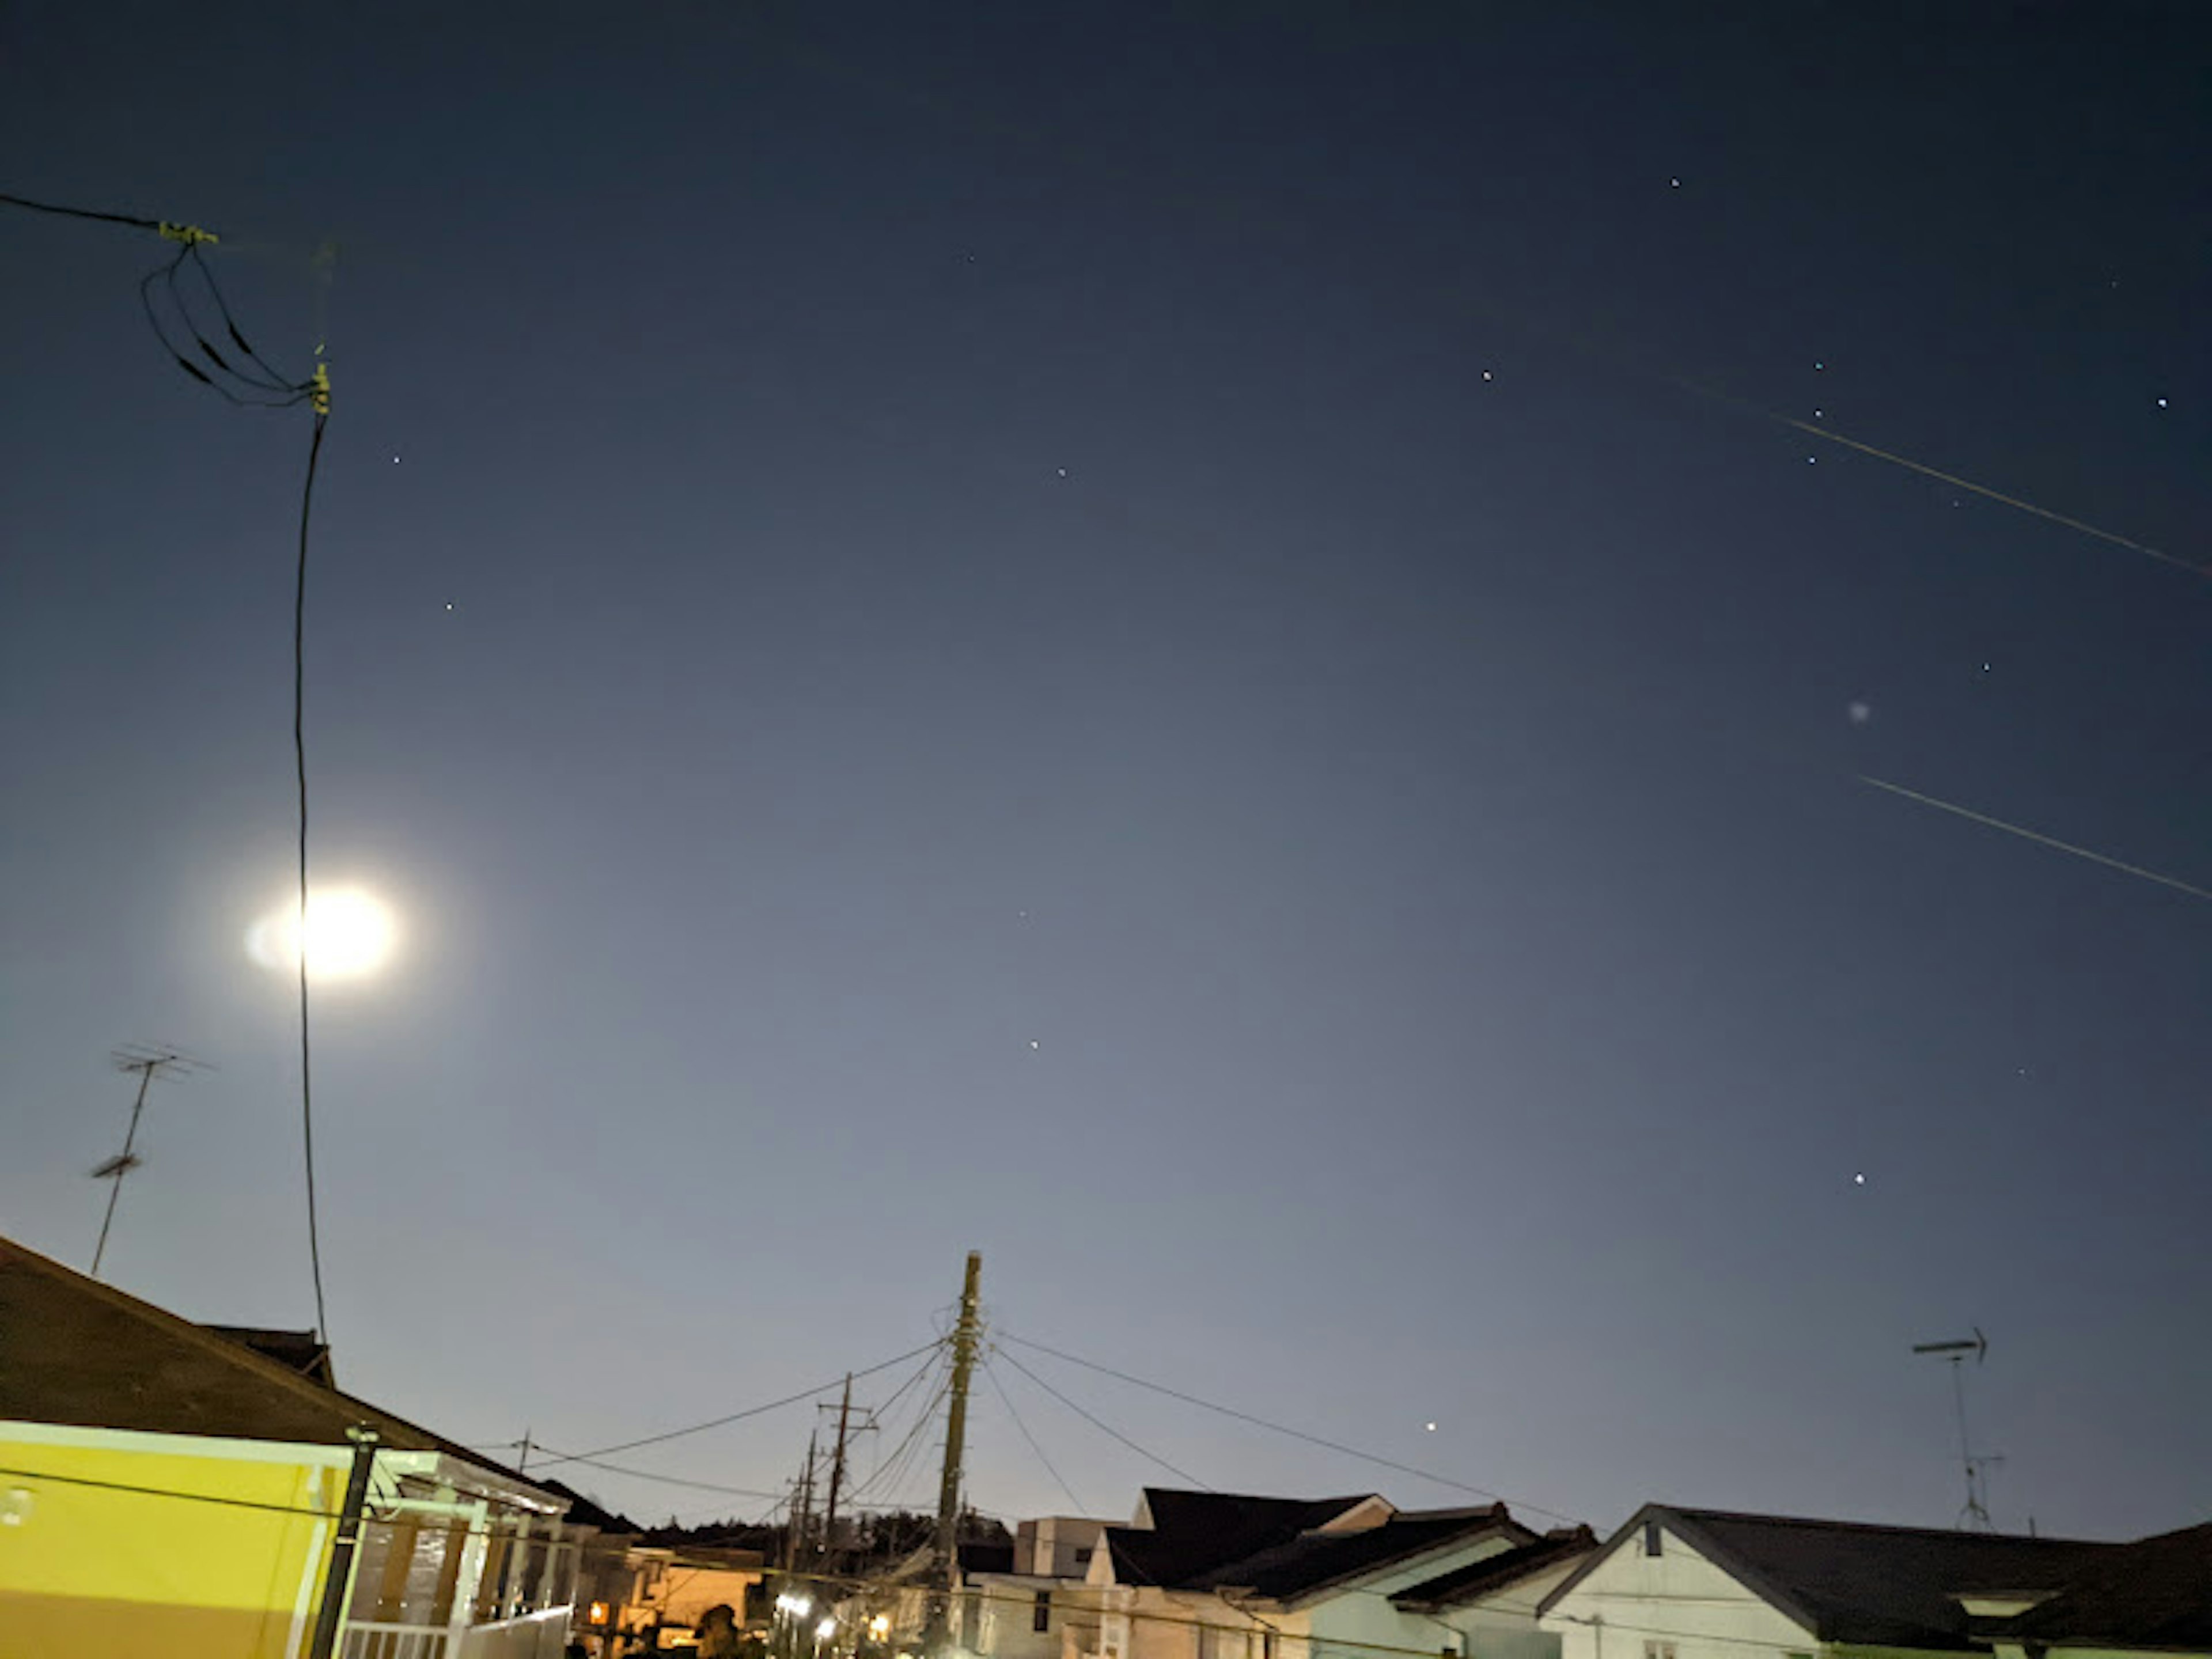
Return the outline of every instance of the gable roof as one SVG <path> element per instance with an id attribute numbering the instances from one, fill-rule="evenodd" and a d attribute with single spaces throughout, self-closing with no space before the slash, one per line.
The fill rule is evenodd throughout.
<path id="1" fill-rule="evenodd" d="M 1308 1531 L 1197 1576 L 1189 1582 L 1194 1589 L 1237 1589 L 1270 1601 L 1293 1603 L 1453 1545 L 1503 1534 L 1517 1544 L 1534 1535 L 1512 1519 L 1503 1503 L 1479 1509 L 1395 1516 L 1379 1525 L 1340 1532 Z"/>
<path id="2" fill-rule="evenodd" d="M 1106 1527 L 1103 1539 L 1117 1582 L 1171 1588 L 1188 1587 L 1210 1571 L 1267 1549 L 1325 1525 L 1376 1498 L 1375 1493 L 1317 1500 L 1149 1487 L 1143 1490 L 1142 1507 L 1152 1527 Z"/>
<path id="3" fill-rule="evenodd" d="M 1547 1614 L 1626 1543 L 1639 1539 L 1646 1522 L 1656 1521 L 1825 1643 L 1962 1650 L 1984 1644 L 1970 1637 L 1968 1616 L 1956 1598 L 1960 1593 L 2025 1591 L 2059 1588 L 2123 1547 L 2114 1544 L 1753 1515 L 1647 1504 L 1540 1604 Z"/>
<path id="4" fill-rule="evenodd" d="M 1596 1550 L 1597 1540 L 1590 1528 L 1585 1525 L 1553 1529 L 1544 1536 L 1394 1593 L 1389 1599 L 1403 1610 L 1433 1613 L 1466 1605 Z"/>
<path id="5" fill-rule="evenodd" d="M 2134 1648 L 2206 1650 L 2212 1647 L 2212 1522 L 2115 1547 L 2097 1560 L 2057 1595 L 2008 1621 L 2001 1631 L 2007 1638 L 2043 1644 Z"/>
<path id="6" fill-rule="evenodd" d="M 346 1429 L 367 1424 L 393 1449 L 441 1452 L 526 1488 L 537 1483 L 453 1442 L 331 1388 L 240 1339 L 203 1327 L 75 1272 L 9 1239 L 0 1240 L 0 1419 L 90 1428 L 346 1446 Z"/>

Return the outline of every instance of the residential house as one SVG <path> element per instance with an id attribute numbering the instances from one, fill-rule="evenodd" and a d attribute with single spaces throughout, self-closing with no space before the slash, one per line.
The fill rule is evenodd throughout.
<path id="1" fill-rule="evenodd" d="M 1462 1605 L 1456 1620 L 1399 1595 L 1437 1585 L 1461 1571 L 1545 1541 L 1500 1505 L 1403 1512 L 1376 1493 L 1314 1500 L 1147 1488 L 1131 1526 L 1109 1528 L 1091 1559 L 1087 1583 L 1098 1599 L 1097 1646 L 1071 1644 L 1068 1659 L 1359 1659 L 1378 1649 L 1457 1653 L 1479 1620 Z"/>
<path id="2" fill-rule="evenodd" d="M 562 1498 L 447 1439 L 336 1389 L 327 1353 L 311 1334 L 201 1327 L 0 1238 L 0 1659 L 160 1653 L 165 1659 L 300 1659 L 313 1632 L 355 1451 L 349 1431 L 374 1432 L 368 1516 L 354 1559 L 337 1650 L 347 1659 L 550 1659 L 565 1643 L 576 1540 Z"/>
<path id="3" fill-rule="evenodd" d="M 1088 1517 L 1050 1516 L 1020 1521 L 1003 1564 L 965 1546 L 962 1552 L 962 1590 L 959 1616 L 964 1646 L 982 1659 L 1062 1659 L 1063 1650 L 1096 1646 L 1098 1597 L 1085 1583 L 1091 1563 L 1109 1523 Z"/>
<path id="4" fill-rule="evenodd" d="M 2145 1654 L 2212 1656 L 2212 1522 L 2120 1546 L 2101 1557 L 2057 1592 L 2018 1612 L 1988 1633 L 1998 1659 L 2112 1659 L 2116 1656 Z"/>
<path id="5" fill-rule="evenodd" d="M 1595 1551 L 1598 1540 L 1587 1526 L 1555 1528 L 1543 1536 L 1397 1591 L 1390 1598 L 1394 1606 L 1456 1636 L 1456 1652 L 1468 1659 L 1560 1659 L 1560 1638 L 1537 1623 L 1536 1607 Z"/>
<path id="6" fill-rule="evenodd" d="M 1540 1602 L 1540 1624 L 1561 1638 L 1563 1659 L 1807 1659 L 1839 1649 L 1880 1649 L 1893 1656 L 1992 1650 L 1994 1631 L 2008 1620 L 2122 1562 L 2126 1547 L 2106 1543 L 1751 1515 L 1647 1504 Z"/>

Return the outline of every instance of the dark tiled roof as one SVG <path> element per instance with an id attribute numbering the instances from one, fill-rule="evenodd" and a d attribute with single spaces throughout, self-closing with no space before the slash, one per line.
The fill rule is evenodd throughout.
<path id="1" fill-rule="evenodd" d="M 1820 1642 L 1936 1649 L 1976 1647 L 1959 1594 L 2054 1589 L 2088 1571 L 2120 1545 L 1690 1510 L 1649 1504 L 1542 1603 L 1548 1611 L 1604 1559 L 1625 1546 L 1636 1548 L 1645 1522 L 1656 1520 L 1778 1608 L 1808 1626 Z"/>
<path id="2" fill-rule="evenodd" d="M 1192 1589 L 1240 1589 L 1270 1601 L 1291 1602 L 1453 1544 L 1503 1534 L 1516 1543 L 1534 1536 L 1513 1521 L 1502 1504 L 1479 1510 L 1424 1515 L 1398 1515 L 1376 1526 L 1340 1533 L 1309 1532 L 1211 1570 L 1191 1581 Z"/>
<path id="3" fill-rule="evenodd" d="M 579 1525 L 592 1527 L 604 1534 L 623 1535 L 641 1534 L 642 1528 L 622 1515 L 605 1510 L 580 1492 L 556 1479 L 533 1477 L 533 1481 L 544 1490 L 570 1501 L 566 1520 Z"/>
<path id="4" fill-rule="evenodd" d="M 1411 1611 L 1438 1611 L 1468 1603 L 1506 1588 L 1533 1575 L 1595 1551 L 1598 1541 L 1588 1526 L 1555 1529 L 1546 1536 L 1401 1590 L 1390 1597 L 1395 1605 Z"/>
<path id="5" fill-rule="evenodd" d="M 1146 1487 L 1144 1497 L 1152 1528 L 1108 1527 L 1103 1536 L 1118 1583 L 1174 1587 L 1186 1586 L 1215 1568 L 1276 1546 L 1327 1523 L 1368 1499 L 1370 1495 L 1313 1500 Z"/>
<path id="6" fill-rule="evenodd" d="M 344 1446 L 347 1428 L 367 1424 L 395 1449 L 441 1452 L 527 1486 L 532 1481 L 455 1443 L 331 1388 L 251 1346 L 96 1282 L 11 1241 L 0 1237 L 0 1419 L 141 1431 Z"/>
<path id="7" fill-rule="evenodd" d="M 2008 1639 L 2052 1644 L 2203 1650 L 2212 1647 L 2212 1522 L 2116 1547 L 2077 1577 L 2059 1595 L 2007 1622 L 2002 1631 Z"/>

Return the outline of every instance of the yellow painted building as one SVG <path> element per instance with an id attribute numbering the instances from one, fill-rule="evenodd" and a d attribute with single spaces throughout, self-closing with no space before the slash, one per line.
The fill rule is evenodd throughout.
<path id="1" fill-rule="evenodd" d="M 319 1349 L 302 1365 L 143 1303 L 0 1239 L 0 1659 L 301 1659 L 308 1651 L 354 1452 L 349 1430 L 376 1435 L 366 1522 L 347 1589 L 336 1652 L 343 1659 L 555 1659 L 566 1642 L 577 1539 L 561 1522 L 566 1501 L 435 1435 L 336 1390 Z"/>

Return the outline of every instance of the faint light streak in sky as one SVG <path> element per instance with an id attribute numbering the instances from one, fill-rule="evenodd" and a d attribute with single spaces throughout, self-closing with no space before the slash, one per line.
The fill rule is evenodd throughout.
<path id="1" fill-rule="evenodd" d="M 1858 775 L 1861 782 L 1936 809 L 2145 880 L 2179 890 L 2203 900 L 2212 901 L 2212 890 L 2045 835 L 2039 832 L 1872 776 Z"/>

